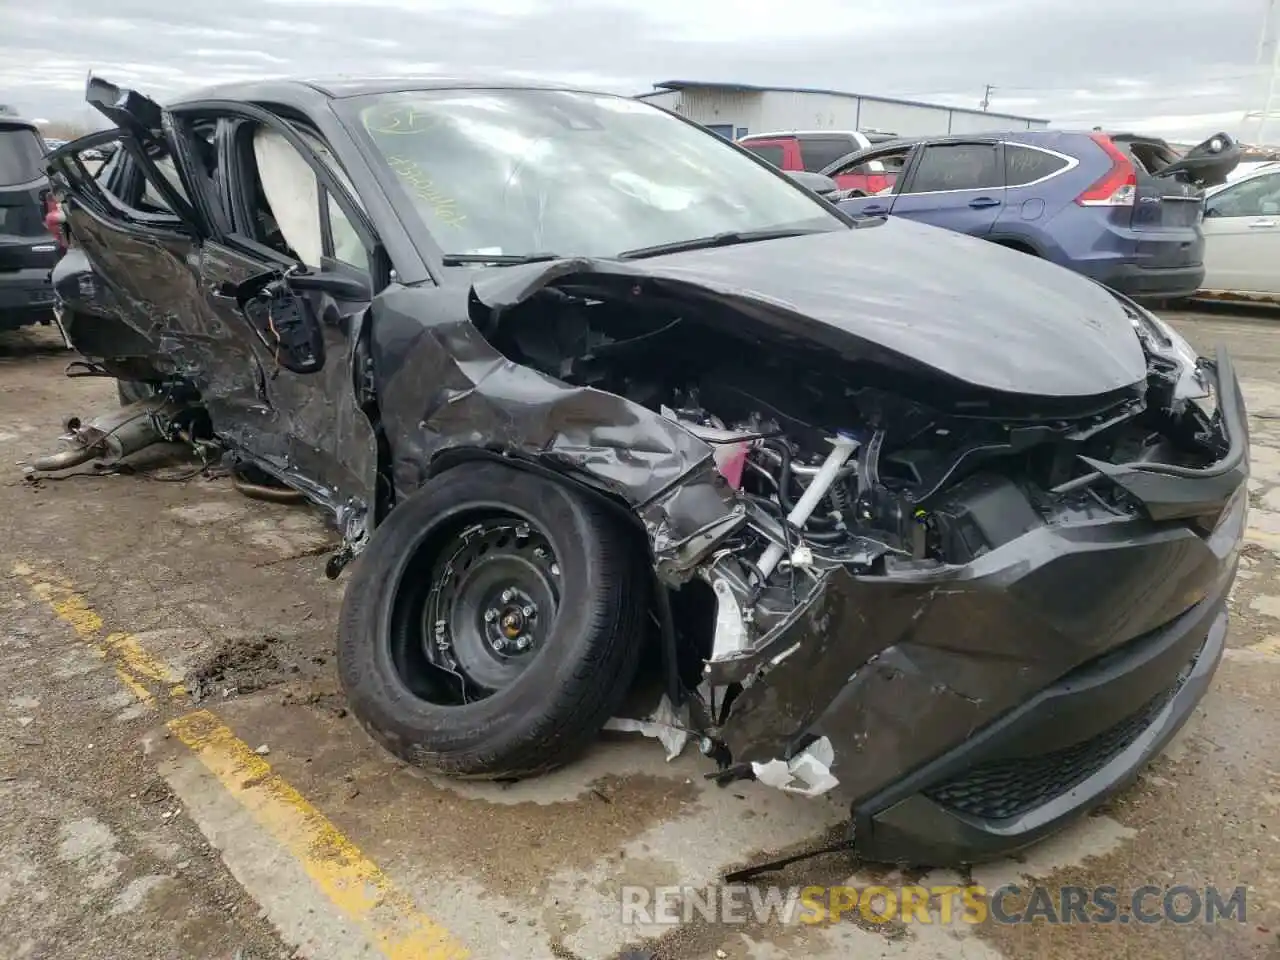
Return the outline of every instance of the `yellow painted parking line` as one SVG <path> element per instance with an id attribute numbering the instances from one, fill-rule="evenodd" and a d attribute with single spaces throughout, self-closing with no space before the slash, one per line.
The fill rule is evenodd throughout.
<path id="1" fill-rule="evenodd" d="M 410 898 L 396 889 L 391 880 L 329 821 L 214 715 L 203 709 L 168 722 L 169 730 L 193 751 L 210 773 L 254 816 L 258 823 L 299 861 L 312 881 L 351 922 L 373 941 L 387 960 L 463 960 L 471 953 L 441 925 L 419 912 Z"/>
<path id="2" fill-rule="evenodd" d="M 12 572 L 26 581 L 30 589 L 99 656 L 110 661 L 120 681 L 144 704 L 154 705 L 156 698 L 151 687 L 164 687 L 171 698 L 178 699 L 186 696 L 186 691 L 173 671 L 159 660 L 147 653 L 134 636 L 128 633 L 113 633 L 104 635 L 104 621 L 83 596 L 66 580 L 39 570 L 31 564 L 20 562 L 13 565 Z"/>
<path id="3" fill-rule="evenodd" d="M 299 863 L 309 878 L 340 914 L 374 944 L 386 960 L 466 960 L 471 952 L 442 925 L 421 913 L 411 898 L 396 888 L 388 876 L 264 760 L 208 710 L 198 710 L 167 722 L 167 727 L 268 834 Z M 181 702 L 188 694 L 167 665 L 147 652 L 132 633 L 106 632 L 104 621 L 70 582 L 25 563 L 16 563 L 11 570 L 97 654 L 110 661 L 122 683 L 143 703 L 155 705 L 158 690 Z"/>

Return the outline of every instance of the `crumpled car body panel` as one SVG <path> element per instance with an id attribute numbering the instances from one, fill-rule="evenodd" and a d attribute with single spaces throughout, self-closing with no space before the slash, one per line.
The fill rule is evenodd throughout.
<path id="1" fill-rule="evenodd" d="M 214 310 L 204 295 L 205 286 L 242 280 L 257 271 L 252 262 L 227 249 L 171 237 L 143 240 L 126 231 L 114 229 L 82 209 L 74 208 L 69 217 L 80 246 L 66 254 L 53 273 L 53 284 L 62 302 L 76 305 L 63 316 L 68 337 L 80 353 L 122 380 L 181 380 L 196 388 L 220 435 L 235 448 L 251 454 L 259 467 L 307 493 L 311 499 L 359 524 L 373 502 L 377 473 L 377 439 L 354 391 L 353 351 L 360 338 L 365 314 L 343 315 L 329 301 L 319 311 L 328 362 L 316 374 L 298 374 L 281 368 L 231 303 Z"/>
<path id="2" fill-rule="evenodd" d="M 1039 397 L 1094 397 L 1129 386 L 1145 377 L 1145 360 L 1122 311 L 1103 289 L 1053 265 L 980 240 L 896 218 L 872 227 L 629 261 L 564 260 L 495 270 L 475 282 L 475 296 L 487 307 L 498 310 L 522 302 L 542 287 L 575 273 L 638 279 L 720 300 L 795 337 L 820 342 L 850 359 L 932 372 L 978 389 Z"/>
<path id="3" fill-rule="evenodd" d="M 401 495 L 411 495 L 431 474 L 433 461 L 453 448 L 480 449 L 559 466 L 633 506 L 641 506 L 711 458 L 711 448 L 679 425 L 646 408 L 618 396 L 590 388 L 570 386 L 540 372 L 508 360 L 489 343 L 467 317 L 465 291 L 402 289 L 385 292 L 374 305 L 373 348 L 384 426 L 390 440 L 395 487 Z"/>

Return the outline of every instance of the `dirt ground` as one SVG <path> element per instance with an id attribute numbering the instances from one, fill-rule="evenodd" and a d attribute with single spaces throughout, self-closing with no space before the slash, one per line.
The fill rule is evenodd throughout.
<path id="1" fill-rule="evenodd" d="M 1235 593 L 1228 655 L 1192 724 L 1131 788 L 1100 812 L 1017 860 L 977 868 L 970 879 L 933 874 L 922 881 L 1134 886 L 1248 887 L 1248 918 L 1215 924 L 874 924 L 854 914 L 832 924 L 716 923 L 697 917 L 673 926 L 622 924 L 620 887 L 707 884 L 732 865 L 813 843 L 840 824 L 841 809 L 749 783 L 720 790 L 702 778 L 709 766 L 691 749 L 670 763 L 653 740 L 610 736 L 570 768 L 539 780 L 507 786 L 436 781 L 398 763 L 370 742 L 348 714 L 332 666 L 335 620 L 344 583 L 325 579 L 323 551 L 334 535 L 310 508 L 246 500 L 224 479 L 184 478 L 184 467 L 30 482 L 22 463 L 48 449 L 68 416 L 92 417 L 115 403 L 113 383 L 61 376 L 70 357 L 50 329 L 0 335 L 0 516 L 5 517 L 0 569 L 0 958 L 174 960 L 556 958 L 571 960 L 818 957 L 951 958 L 1277 958 L 1280 947 L 1280 461 L 1280 314 L 1168 314 L 1202 351 L 1224 339 L 1236 360 L 1249 405 L 1254 449 L 1250 540 Z M 783 885 L 897 883 L 898 875 L 829 856 L 792 867 L 766 881 Z"/>

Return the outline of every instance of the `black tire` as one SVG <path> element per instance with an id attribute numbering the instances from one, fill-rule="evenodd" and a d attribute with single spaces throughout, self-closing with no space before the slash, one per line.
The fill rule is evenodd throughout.
<path id="1" fill-rule="evenodd" d="M 152 385 L 143 381 L 117 380 L 117 392 L 122 407 L 155 395 L 156 391 Z"/>
<path id="2" fill-rule="evenodd" d="M 375 740 L 401 759 L 431 771 L 464 778 L 509 779 L 533 776 L 563 765 L 584 748 L 621 704 L 635 676 L 646 629 L 652 571 L 637 535 L 606 507 L 569 485 L 497 463 L 461 464 L 427 483 L 420 492 L 391 511 L 356 561 L 344 597 L 337 652 L 338 672 L 354 715 Z M 487 601 L 463 604 L 464 587 L 477 589 L 502 569 L 525 575 L 514 562 L 521 534 L 538 538 L 527 597 L 538 593 L 541 576 L 557 592 L 553 620 L 538 624 L 539 635 L 528 659 L 511 680 L 482 689 L 483 698 L 458 700 L 462 674 L 485 673 L 494 663 L 477 661 L 477 648 L 506 670 L 510 664 L 490 646 Z M 458 531 L 502 530 L 503 517 L 514 519 L 516 534 L 463 567 L 452 606 L 436 607 L 455 574 L 453 560 L 435 577 L 452 543 L 473 544 Z M 459 625 L 442 646 L 440 626 L 429 638 L 426 621 Z M 455 656 L 454 673 L 427 661 L 431 658 Z M 465 642 L 474 671 L 461 667 Z M 485 587 L 490 598 L 501 586 L 496 579 Z M 510 629 L 505 612 L 498 622 Z M 507 633 L 495 641 L 505 647 Z"/>

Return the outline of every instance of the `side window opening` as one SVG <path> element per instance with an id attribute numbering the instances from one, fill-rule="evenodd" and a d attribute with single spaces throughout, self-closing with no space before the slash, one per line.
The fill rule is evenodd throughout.
<path id="1" fill-rule="evenodd" d="M 318 180 L 305 159 L 281 133 L 268 127 L 258 125 L 253 132 L 252 147 L 257 177 L 257 188 L 253 210 L 260 240 L 274 249 L 313 268 L 319 268 L 323 257 L 320 216 Z"/>
<path id="2" fill-rule="evenodd" d="M 1063 169 L 1068 165 L 1068 161 L 1061 157 L 1030 147 L 1005 144 L 1005 182 L 1007 186 L 1020 186 L 1041 180 Z"/>
<path id="3" fill-rule="evenodd" d="M 214 143 L 215 123 L 205 122 L 190 128 L 187 140 L 188 148 L 199 165 L 198 171 L 211 180 L 216 174 L 217 169 L 216 150 Z M 191 200 L 176 168 L 174 160 L 167 150 L 152 146 L 147 153 L 170 187 L 189 205 Z M 172 213 L 167 202 L 154 184 L 148 181 L 143 192 L 143 201 L 153 208 Z"/>
<path id="4" fill-rule="evenodd" d="M 308 161 L 278 130 L 257 124 L 253 129 L 252 150 L 254 177 L 252 205 L 254 220 L 255 239 L 273 249 L 314 269 L 321 269 L 326 259 L 332 259 L 368 271 L 367 253 L 359 236 L 336 199 L 324 190 Z M 350 182 L 332 154 L 318 138 L 304 133 L 304 138 L 339 181 L 354 196 Z"/>
<path id="5" fill-rule="evenodd" d="M 153 162 L 172 188 L 185 200 L 189 202 L 189 198 L 177 172 L 173 159 L 165 152 L 157 152 L 152 154 Z M 142 200 L 154 210 L 168 212 L 173 212 L 154 184 L 146 180 L 143 187 Z"/>
<path id="6" fill-rule="evenodd" d="M 335 197 L 325 191 L 325 203 L 321 210 L 327 213 L 328 225 L 325 254 L 338 261 L 368 271 L 368 257 L 363 242 Z M 305 130 L 300 134 L 334 177 L 342 185 L 353 200 L 363 209 L 358 194 L 349 178 L 326 144 L 316 136 Z"/>
<path id="7" fill-rule="evenodd" d="M 895 175 L 901 171 L 909 154 L 909 149 L 904 149 L 896 152 L 885 154 L 878 154 L 871 158 L 865 158 L 855 163 L 852 163 L 838 169 L 836 173 L 840 175 L 859 174 L 886 174 Z"/>
<path id="8" fill-rule="evenodd" d="M 109 143 L 87 148 L 76 153 L 64 167 L 64 177 L 79 200 L 94 209 L 100 215 L 154 228 L 185 228 L 183 221 L 170 208 L 154 185 L 149 181 L 137 160 L 117 138 Z M 162 152 L 150 150 L 148 154 L 181 196 L 186 197 L 171 162 Z"/>
<path id="9" fill-rule="evenodd" d="M 1206 204 L 1206 217 L 1247 217 L 1274 216 L 1280 213 L 1280 172 L 1253 179 L 1233 186 L 1210 198 Z"/>
<path id="10" fill-rule="evenodd" d="M 1004 187 L 1004 171 L 997 166 L 998 151 L 994 144 L 955 143 L 927 146 L 918 165 L 908 192 L 919 193 L 975 189 L 993 189 Z"/>

